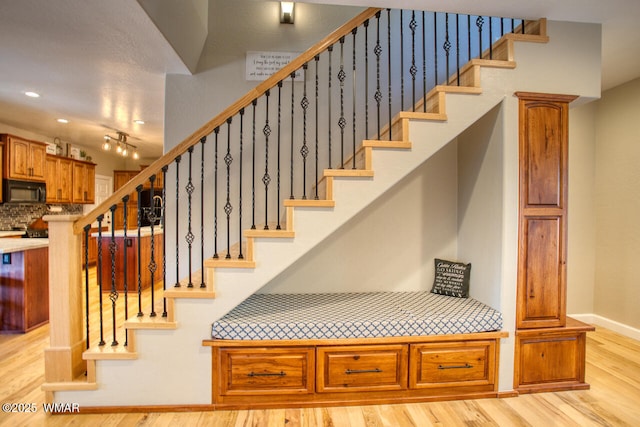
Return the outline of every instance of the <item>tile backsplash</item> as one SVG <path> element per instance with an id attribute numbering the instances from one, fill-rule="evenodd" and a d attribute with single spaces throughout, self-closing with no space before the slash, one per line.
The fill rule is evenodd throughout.
<path id="1" fill-rule="evenodd" d="M 0 230 L 12 230 L 13 227 L 22 227 L 27 226 L 34 221 L 44 215 L 57 214 L 62 214 L 66 215 L 73 214 L 83 214 L 83 205 L 60 205 L 62 212 L 50 212 L 47 204 L 23 204 L 5 203 L 0 205 Z"/>

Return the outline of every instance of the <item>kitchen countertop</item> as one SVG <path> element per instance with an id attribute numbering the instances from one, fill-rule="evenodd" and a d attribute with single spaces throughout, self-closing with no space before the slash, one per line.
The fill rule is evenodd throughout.
<path id="1" fill-rule="evenodd" d="M 151 226 L 145 227 L 140 227 L 140 237 L 144 237 L 151 236 Z M 127 238 L 138 238 L 138 229 L 134 228 L 127 230 Z M 163 228 L 160 226 L 154 226 L 154 235 L 159 235 L 163 234 Z M 114 237 L 124 237 L 124 230 L 115 230 Z M 111 238 L 111 231 L 102 231 L 102 238 Z M 98 234 L 96 231 L 90 235 L 97 238 Z"/>
<path id="2" fill-rule="evenodd" d="M 0 238 L 4 238 L 15 237 L 21 236 L 25 234 L 26 230 L 14 230 L 10 231 L 0 231 Z"/>
<path id="3" fill-rule="evenodd" d="M 0 239 L 0 254 L 10 253 L 15 252 L 20 252 L 32 249 L 36 249 L 50 246 L 49 245 L 49 238 L 9 238 L 7 239 Z"/>

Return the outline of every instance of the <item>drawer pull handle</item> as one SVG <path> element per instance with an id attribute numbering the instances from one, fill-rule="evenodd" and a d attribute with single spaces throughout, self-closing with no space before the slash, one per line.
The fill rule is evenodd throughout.
<path id="1" fill-rule="evenodd" d="M 350 374 L 369 373 L 381 373 L 382 371 L 381 369 L 377 368 L 373 369 L 363 370 L 355 370 L 347 369 L 345 372 L 345 374 L 349 375 Z"/>
<path id="2" fill-rule="evenodd" d="M 286 372 L 282 371 L 278 373 L 256 373 L 252 371 L 251 372 L 246 375 L 250 377 L 255 377 L 274 376 L 279 376 L 281 377 L 286 376 Z"/>
<path id="3" fill-rule="evenodd" d="M 456 365 L 446 366 L 440 365 L 439 364 L 438 369 L 442 370 L 447 369 L 466 369 L 473 368 L 473 366 L 467 363 L 464 365 Z"/>

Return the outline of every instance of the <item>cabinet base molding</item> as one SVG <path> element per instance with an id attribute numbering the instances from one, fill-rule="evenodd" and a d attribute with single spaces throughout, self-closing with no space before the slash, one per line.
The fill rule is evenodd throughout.
<path id="1" fill-rule="evenodd" d="M 499 349 L 500 339 L 508 336 L 507 332 L 486 332 L 482 333 L 435 336 L 314 340 L 244 341 L 222 340 L 204 340 L 203 345 L 212 347 L 212 402 L 215 409 L 240 409 L 358 405 L 420 402 L 499 397 L 498 386 Z"/>
<path id="2" fill-rule="evenodd" d="M 566 326 L 562 327 L 516 330 L 515 357 L 514 388 L 518 393 L 529 393 L 574 390 L 584 390 L 590 387 L 585 381 L 586 332 L 595 330 L 594 327 L 571 318 L 567 317 Z"/>

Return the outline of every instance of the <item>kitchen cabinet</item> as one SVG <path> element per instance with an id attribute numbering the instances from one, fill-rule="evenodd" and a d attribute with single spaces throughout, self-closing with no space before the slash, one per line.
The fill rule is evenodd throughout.
<path id="1" fill-rule="evenodd" d="M 129 200 L 127 204 L 127 212 L 126 216 L 127 220 L 127 228 L 132 229 L 137 228 L 137 217 L 138 213 L 137 204 L 137 192 L 135 191 L 129 194 Z M 114 191 L 117 191 L 139 173 L 138 171 L 122 170 L 114 170 Z M 112 218 L 114 229 L 119 230 L 124 229 L 124 202 L 119 202 Z"/>
<path id="2" fill-rule="evenodd" d="M 85 204 L 92 204 L 95 200 L 95 164 L 82 161 L 74 160 L 72 164 L 73 185 L 72 186 L 72 203 Z"/>
<path id="3" fill-rule="evenodd" d="M 46 144 L 40 142 L 32 141 L 7 134 L 1 134 L 0 139 L 5 143 L 5 154 L 3 172 L 3 178 L 8 179 L 34 181 L 44 182 L 46 171 Z"/>
<path id="4" fill-rule="evenodd" d="M 46 159 L 46 203 L 71 203 L 72 199 L 72 188 L 73 176 L 72 159 L 47 154 Z"/>
<path id="5" fill-rule="evenodd" d="M 0 166 L 3 167 L 4 142 L 0 141 Z M 4 202 L 3 201 L 3 188 L 2 175 L 0 172 L 0 203 Z"/>
<path id="6" fill-rule="evenodd" d="M 576 96 L 518 92 L 519 105 L 519 233 L 516 314 L 516 340 L 514 374 L 514 388 L 521 393 L 589 388 L 584 379 L 586 333 L 594 328 L 566 316 L 567 213 L 568 155 L 568 132 L 569 104 Z"/>
<path id="7" fill-rule="evenodd" d="M 136 190 L 129 194 L 130 198 L 127 204 L 127 228 L 132 229 L 137 228 L 138 222 L 138 194 Z M 140 173 L 138 170 L 114 170 L 114 192 L 123 186 Z M 124 204 L 121 202 L 117 204 L 117 208 L 113 216 L 113 223 L 116 230 L 124 229 Z M 158 173 L 154 182 L 154 190 L 161 190 L 163 185 L 162 173 Z M 147 180 L 143 185 L 143 190 L 150 190 L 150 181 Z M 149 204 L 150 200 L 143 200 L 144 203 Z"/>

